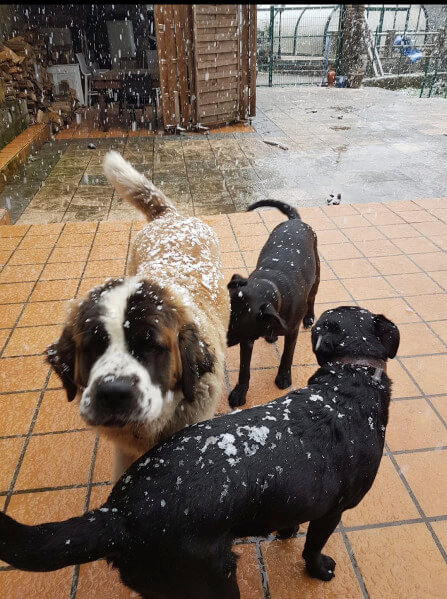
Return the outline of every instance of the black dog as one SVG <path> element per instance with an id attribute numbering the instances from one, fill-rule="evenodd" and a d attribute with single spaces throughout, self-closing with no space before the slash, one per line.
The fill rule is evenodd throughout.
<path id="1" fill-rule="evenodd" d="M 395 356 L 399 343 L 399 330 L 390 320 L 356 307 L 341 307 L 324 313 L 312 331 L 312 341 L 320 367 L 305 387 L 267 404 L 190 426 L 151 450 L 131 466 L 115 486 L 103 507 L 63 522 L 26 527 L 0 512 L 0 558 L 22 570 L 48 571 L 105 557 L 120 571 L 122 581 L 146 599 L 236 599 L 240 597 L 236 577 L 236 559 L 231 549 L 233 538 L 252 535 L 265 535 L 278 529 L 283 537 L 292 534 L 299 523 L 310 521 L 303 555 L 309 575 L 327 581 L 334 576 L 335 561 L 320 552 L 340 520 L 343 511 L 357 505 L 372 485 L 381 460 L 388 415 L 391 382 L 385 373 L 387 359 Z"/>
<path id="2" fill-rule="evenodd" d="M 314 303 L 320 280 L 320 265 L 317 247 L 317 237 L 311 227 L 302 221 L 296 209 L 280 201 L 262 200 L 251 205 L 248 210 L 264 206 L 273 206 L 288 216 L 289 220 L 276 226 L 260 253 L 256 268 L 247 279 L 235 273 L 228 285 L 231 302 L 231 314 L 227 340 L 228 346 L 240 344 L 240 366 L 238 382 L 229 397 L 229 403 L 232 408 L 245 404 L 250 378 L 250 365 L 254 341 L 262 336 L 269 342 L 275 342 L 279 334 L 285 336 L 283 353 L 275 382 L 279 389 L 285 389 L 291 385 L 291 369 L 300 323 L 307 329 L 314 323 Z"/>

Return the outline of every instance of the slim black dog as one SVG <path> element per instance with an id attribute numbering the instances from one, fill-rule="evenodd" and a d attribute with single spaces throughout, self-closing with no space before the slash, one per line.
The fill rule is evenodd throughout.
<path id="1" fill-rule="evenodd" d="M 309 575 L 328 581 L 334 576 L 335 561 L 320 552 L 340 520 L 343 511 L 357 505 L 372 485 L 381 459 L 388 416 L 391 382 L 385 372 L 387 359 L 395 356 L 399 343 L 399 330 L 390 320 L 356 307 L 342 307 L 324 312 L 313 330 L 312 341 L 320 367 L 305 387 L 265 405 L 227 415 L 188 427 L 144 455 L 117 482 L 103 507 L 63 522 L 26 527 L 0 512 L 0 558 L 22 570 L 49 571 L 106 557 L 120 572 L 122 581 L 146 599 L 236 599 L 240 597 L 236 577 L 236 559 L 231 549 L 234 537 L 269 534 L 277 529 L 283 537 L 292 535 L 299 523 L 310 521 L 303 555 Z"/>
<path id="2" fill-rule="evenodd" d="M 227 340 L 228 346 L 240 344 L 240 365 L 238 382 L 229 397 L 229 403 L 232 408 L 245 404 L 250 378 L 250 366 L 254 341 L 262 336 L 269 342 L 275 342 L 279 334 L 285 336 L 283 352 L 275 382 L 279 389 L 285 389 L 291 385 L 291 368 L 300 324 L 307 328 L 314 323 L 314 303 L 320 280 L 320 265 L 317 247 L 317 237 L 311 227 L 302 221 L 296 209 L 283 202 L 272 200 L 262 200 L 251 205 L 248 210 L 264 206 L 276 207 L 290 219 L 277 225 L 261 251 L 255 270 L 249 275 L 248 279 L 235 273 L 228 285 L 231 303 L 231 314 Z"/>

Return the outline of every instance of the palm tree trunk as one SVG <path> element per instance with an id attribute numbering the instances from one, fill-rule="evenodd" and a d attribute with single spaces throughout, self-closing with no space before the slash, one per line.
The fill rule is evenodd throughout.
<path id="1" fill-rule="evenodd" d="M 341 73 L 347 77 L 347 87 L 355 88 L 360 87 L 364 72 L 366 63 L 365 23 L 365 5 L 345 5 L 344 24 L 342 38 L 341 63 Z"/>

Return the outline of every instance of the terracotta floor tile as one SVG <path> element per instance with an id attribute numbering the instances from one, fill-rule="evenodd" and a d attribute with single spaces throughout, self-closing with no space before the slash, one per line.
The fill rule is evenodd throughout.
<path id="1" fill-rule="evenodd" d="M 433 271 L 447 270 L 447 254 L 443 252 L 433 252 L 435 253 L 419 254 L 409 256 L 417 263 L 420 268 L 428 272 Z"/>
<path id="2" fill-rule="evenodd" d="M 403 324 L 399 326 L 400 336 L 401 334 L 398 354 L 400 356 L 441 353 L 447 351 L 446 347 L 424 323 L 412 323 L 410 324 Z"/>
<path id="3" fill-rule="evenodd" d="M 99 246 L 122 245 L 127 245 L 129 240 L 129 236 L 128 225 L 126 225 L 126 229 L 122 231 L 107 231 L 103 229 L 99 232 L 97 234 L 94 241 L 94 247 Z M 117 222 L 113 223 L 105 223 L 103 224 L 116 224 L 120 225 L 121 223 Z"/>
<path id="4" fill-rule="evenodd" d="M 222 264 L 223 268 L 233 268 L 238 269 L 236 268 L 244 267 L 242 256 L 240 252 L 226 252 L 221 255 L 222 260 Z"/>
<path id="5" fill-rule="evenodd" d="M 257 261 L 259 257 L 260 252 L 257 250 L 253 250 L 251 251 L 246 251 L 242 252 L 243 256 L 244 259 L 247 266 L 250 270 L 250 272 L 256 267 Z"/>
<path id="6" fill-rule="evenodd" d="M 438 284 L 445 290 L 447 290 L 447 270 L 443 270 L 445 271 L 441 271 L 431 272 L 429 273 L 431 278 L 435 280 L 437 284 Z"/>
<path id="7" fill-rule="evenodd" d="M 408 223 L 417 223 L 432 222 L 436 220 L 434 216 L 428 212 L 424 210 L 413 210 L 411 211 L 404 211 L 400 212 L 400 216 Z"/>
<path id="8" fill-rule="evenodd" d="M 399 274 L 418 272 L 421 270 L 406 256 L 402 255 L 396 255 L 398 256 L 376 257 L 371 257 L 369 260 L 380 273 L 384 275 Z"/>
<path id="9" fill-rule="evenodd" d="M 438 450 L 434 451 L 401 454 L 394 456 L 401 470 L 422 508 L 426 516 L 434 516 L 445 515 L 447 511 L 445 499 L 447 495 L 447 450 Z"/>
<path id="10" fill-rule="evenodd" d="M 431 522 L 431 526 L 432 526 L 435 532 L 445 551 L 447 551 L 447 520 L 441 521 L 435 521 Z"/>
<path id="11" fill-rule="evenodd" d="M 444 250 L 447 250 L 447 235 L 443 235 L 439 236 L 435 236 L 431 237 L 432 240 L 436 247 L 437 246 L 438 246 Z M 435 248 L 438 249 L 438 247 Z"/>
<path id="12" fill-rule="evenodd" d="M 39 598 L 52 599 L 61 599 L 69 597 L 72 583 L 73 573 L 73 567 L 68 567 L 57 571 L 48 573 L 46 572 L 42 573 L 28 572 L 16 570 L 0 572 L 0 588 L 2 591 L 2 596 L 9 599 L 35 599 Z"/>
<path id="13" fill-rule="evenodd" d="M 368 226 L 368 221 L 362 216 L 357 214 L 337 216 L 330 214 L 332 220 L 340 229 L 359 227 Z"/>
<path id="14" fill-rule="evenodd" d="M 361 599 L 363 596 L 342 538 L 340 533 L 334 533 L 329 539 L 323 552 L 335 559 L 336 563 L 335 577 L 329 582 L 325 582 L 309 577 L 305 571 L 304 561 L 301 556 L 305 541 L 304 537 L 300 537 L 283 541 L 277 541 L 265 542 L 261 544 L 268 581 L 271 599 L 297 599 L 301 597 L 308 599 Z"/>
<path id="15" fill-rule="evenodd" d="M 432 236 L 443 235 L 447 235 L 447 224 L 437 221 L 439 222 L 429 222 L 415 223 L 414 226 L 419 232 L 426 236 L 430 239 Z"/>
<path id="16" fill-rule="evenodd" d="M 91 488 L 90 499 L 88 508 L 89 510 L 97 508 L 102 506 L 106 501 L 112 489 L 112 484 L 108 485 L 104 485 L 93 487 Z"/>
<path id="17" fill-rule="evenodd" d="M 249 390 L 247 394 L 247 401 L 244 407 L 246 408 L 264 404 L 277 398 L 286 395 L 288 389 L 282 390 L 277 388 L 274 382 L 277 372 L 277 368 L 268 368 L 261 370 L 252 370 Z M 238 376 L 238 372 L 230 372 L 229 375 L 230 386 L 232 390 L 237 382 Z M 294 379 L 292 371 L 292 382 Z"/>
<path id="18" fill-rule="evenodd" d="M 22 304 L 5 304 L 0 307 L 1 313 L 1 326 L 6 327 L 12 327 L 15 323 L 22 308 Z M 1 285 L 0 288 L 1 291 Z"/>
<path id="19" fill-rule="evenodd" d="M 326 230 L 318 232 L 318 245 L 325 245 L 329 244 L 349 242 L 349 240 L 343 232 L 337 229 L 330 229 Z"/>
<path id="20" fill-rule="evenodd" d="M 39 389 L 42 387 L 46 378 L 49 368 L 44 362 L 42 356 L 26 356 L 28 357 L 6 358 L 0 359 L 0 393 L 5 393 L 15 391 L 25 391 Z"/>
<path id="21" fill-rule="evenodd" d="M 346 287 L 354 299 L 359 300 L 386 297 L 392 297 L 396 295 L 396 293 L 388 283 L 381 277 L 368 277 L 364 278 L 343 279 L 343 283 Z"/>
<path id="22" fill-rule="evenodd" d="M 274 345 L 268 343 L 262 339 L 260 339 L 255 342 L 251 362 L 251 368 L 264 368 L 268 367 L 279 366 L 279 359 Z M 230 370 L 239 370 L 239 361 L 240 347 L 238 344 L 237 346 L 233 346 L 226 349 L 226 367 Z"/>
<path id="23" fill-rule="evenodd" d="M 413 309 L 409 307 L 403 299 L 399 298 L 380 298 L 382 299 L 368 300 L 362 300 L 362 306 L 374 313 L 379 314 L 383 314 L 396 324 L 412 322 L 420 322 L 420 318 L 416 314 Z"/>
<path id="24" fill-rule="evenodd" d="M 224 284 L 227 285 L 230 280 L 235 272 L 235 269 L 229 268 L 231 269 L 225 268 L 221 270 L 223 270 L 224 280 Z M 249 270 L 245 268 L 238 268 L 237 271 L 240 275 L 248 277 L 249 273 Z"/>
<path id="25" fill-rule="evenodd" d="M 18 302 L 22 302 L 26 301 L 34 284 L 32 281 L 28 283 L 10 283 L 0 284 L 0 304 L 6 304 Z"/>
<path id="26" fill-rule="evenodd" d="M 87 428 L 87 426 L 80 416 L 78 405 L 74 402 L 68 402 L 66 394 L 64 390 L 53 390 L 45 392 L 39 411 L 33 431 L 33 433 L 60 431 Z"/>
<path id="27" fill-rule="evenodd" d="M 8 491 L 10 486 L 11 481 L 14 474 L 19 457 L 23 447 L 24 439 L 22 438 L 13 438 L 11 439 L 0 439 L 0 491 Z"/>
<path id="28" fill-rule="evenodd" d="M 1 352 L 8 338 L 10 333 L 10 329 L 5 329 L 7 328 L 3 329 L 0 329 L 0 350 Z"/>
<path id="29" fill-rule="evenodd" d="M 58 323 L 62 323 L 65 321 L 67 302 L 65 301 L 47 301 L 43 302 L 35 302 L 27 304 L 18 324 L 20 327 L 40 325 L 52 325 Z"/>
<path id="30" fill-rule="evenodd" d="M 345 511 L 342 518 L 343 525 L 348 527 L 390 522 L 419 518 L 419 513 L 398 474 L 389 457 L 383 456 L 375 481 L 371 489 L 355 508 Z"/>
<path id="31" fill-rule="evenodd" d="M 403 211 L 414 210 L 419 210 L 420 206 L 411 200 L 404 200 L 396 202 L 386 202 L 386 206 L 393 211 L 399 213 Z"/>
<path id="32" fill-rule="evenodd" d="M 426 394 L 431 395 L 447 393 L 447 381 L 445 374 L 447 367 L 447 354 L 433 356 L 412 358 L 403 358 L 402 362 L 406 367 Z"/>
<path id="33" fill-rule="evenodd" d="M 110 277 L 118 277 L 124 275 L 125 263 L 124 259 L 119 260 L 106 260 L 90 261 L 88 262 L 84 272 L 84 277 L 97 277 L 101 276 L 105 278 Z"/>
<path id="34" fill-rule="evenodd" d="M 417 297 L 412 297 L 408 298 L 408 302 L 420 315 L 424 320 L 428 321 L 442 319 L 446 319 L 447 309 L 447 298 L 445 294 L 439 293 L 431 295 L 421 295 Z"/>
<path id="35" fill-rule="evenodd" d="M 242 544 L 233 547 L 234 554 L 239 555 L 237 573 L 237 579 L 241 595 L 241 599 L 264 599 L 264 593 L 262 585 L 262 580 L 259 568 L 255 545 Z"/>
<path id="36" fill-rule="evenodd" d="M 317 297 L 317 301 L 321 303 L 328 302 L 333 302 L 339 304 L 342 302 L 349 301 L 351 298 L 349 294 L 340 282 L 336 280 L 330 280 L 328 281 L 321 281 L 319 287 Z"/>
<path id="37" fill-rule="evenodd" d="M 331 280 L 336 278 L 336 276 L 333 271 L 328 264 L 322 261 L 320 261 L 320 281 Z"/>
<path id="38" fill-rule="evenodd" d="M 112 232 L 117 235 L 119 231 L 120 232 L 127 236 L 130 228 L 130 223 L 122 222 L 107 222 L 103 221 L 99 223 L 97 236 L 95 240 L 95 243 L 99 235 L 106 235 Z M 119 241 L 115 241 L 115 243 L 124 243 Z"/>
<path id="39" fill-rule="evenodd" d="M 23 265 L 5 266 L 0 275 L 0 283 L 12 283 L 30 281 L 34 281 L 38 279 L 42 269 L 41 263 L 36 265 Z"/>
<path id="40" fill-rule="evenodd" d="M 430 293 L 436 294 L 442 291 L 440 287 L 435 283 L 424 273 L 406 273 L 408 274 L 394 275 L 389 275 L 384 278 L 395 288 L 397 292 L 408 297 Z"/>
<path id="41" fill-rule="evenodd" d="M 373 276 L 378 274 L 377 271 L 367 259 L 363 258 L 356 258 L 358 259 L 344 260 L 331 260 L 330 264 L 336 275 L 340 278 Z"/>
<path id="42" fill-rule="evenodd" d="M 14 251 L 21 241 L 20 237 L 13 238 L 5 237 L 4 238 L 0 237 L 0 250 L 5 251 Z M 2 227 L 4 226 L 3 224 Z"/>
<path id="43" fill-rule="evenodd" d="M 74 222 L 72 223 L 67 223 L 64 228 L 63 235 L 71 234 L 88 234 L 95 233 L 97 229 L 97 222 Z"/>
<path id="44" fill-rule="evenodd" d="M 355 557 L 369 593 L 370 599 L 423 599 L 441 599 L 445 594 L 445 566 L 441 556 L 425 524 L 424 523 L 357 531 L 348 533 L 349 540 L 353 548 Z"/>
<path id="45" fill-rule="evenodd" d="M 384 225 L 379 227 L 380 231 L 387 237 L 391 239 L 409 238 L 413 237 L 418 236 L 418 232 L 409 224 L 394 224 L 392 225 Z"/>
<path id="46" fill-rule="evenodd" d="M 103 260 L 122 259 L 126 259 L 128 250 L 128 245 L 110 245 L 108 246 L 95 246 L 93 247 L 90 255 L 89 260 Z"/>
<path id="47" fill-rule="evenodd" d="M 83 278 L 81 281 L 76 297 L 81 297 L 94 287 L 100 285 L 104 282 L 104 277 L 94 277 L 92 278 Z"/>
<path id="48" fill-rule="evenodd" d="M 234 236 L 232 237 L 227 237 L 220 239 L 219 246 L 220 244 L 220 251 L 223 252 L 229 252 L 238 251 L 239 249 L 235 238 Z"/>
<path id="49" fill-rule="evenodd" d="M 410 450 L 441 446 L 447 446 L 447 430 L 441 421 L 427 402 L 423 399 L 414 399 L 391 402 L 390 411 L 390 421 L 388 425 L 386 438 L 388 445 L 392 451 Z"/>
<path id="50" fill-rule="evenodd" d="M 84 268 L 85 262 L 63 262 L 50 263 L 46 265 L 42 273 L 41 278 L 42 281 L 47 280 L 54 280 L 71 279 L 80 277 Z"/>
<path id="51" fill-rule="evenodd" d="M 60 379 L 56 373 L 52 369 L 51 372 L 49 380 L 47 385 L 47 389 L 52 389 L 50 390 L 58 389 L 62 389 L 62 383 Z"/>
<path id="52" fill-rule="evenodd" d="M 43 236 L 28 236 L 24 238 L 20 246 L 20 250 L 31 249 L 31 250 L 39 248 L 43 249 L 53 247 L 57 239 L 58 235 L 47 235 Z"/>
<path id="53" fill-rule="evenodd" d="M 242 237 L 238 239 L 238 242 L 241 250 L 261 250 L 268 238 L 268 235 L 258 235 L 252 236 Z"/>
<path id="54" fill-rule="evenodd" d="M 257 223 L 262 222 L 260 214 L 262 213 L 255 211 L 248 212 L 231 214 L 230 213 L 229 218 L 232 225 L 239 225 Z M 267 210 L 262 210 L 263 220 L 277 220 L 277 211 L 273 209 Z M 285 221 L 285 218 L 281 219 Z"/>
<path id="55" fill-rule="evenodd" d="M 391 360 L 387 362 L 387 372 L 393 384 L 392 389 L 392 398 L 396 399 L 406 397 L 419 397 L 421 394 L 418 388 L 411 379 L 397 360 Z M 410 368 L 410 372 L 414 375 L 413 371 Z"/>
<path id="56" fill-rule="evenodd" d="M 405 254 L 410 254 L 423 253 L 433 251 L 437 251 L 438 249 L 433 243 L 424 237 L 412 237 L 410 238 L 393 239 L 393 243 Z"/>
<path id="57" fill-rule="evenodd" d="M 115 445 L 104 436 L 100 436 L 97 450 L 93 476 L 93 482 L 105 482 L 113 480 L 113 469 L 115 450 Z"/>
<path id="58" fill-rule="evenodd" d="M 261 235 L 265 237 L 266 233 L 265 225 L 261 222 L 257 223 L 245 224 L 233 224 L 234 235 L 235 234 L 237 238 L 242 238 Z"/>
<path id="59" fill-rule="evenodd" d="M 292 366 L 292 389 L 299 389 L 307 385 L 309 378 L 316 372 L 317 366 L 313 365 L 301 365 L 297 366 Z M 287 391 L 288 390 L 282 391 L 279 396 L 285 395 Z"/>
<path id="60" fill-rule="evenodd" d="M 211 225 L 213 229 L 217 235 L 220 241 L 229 237 L 234 237 L 233 229 L 231 227 L 228 222 L 227 223 L 219 225 Z"/>
<path id="61" fill-rule="evenodd" d="M 56 223 L 50 224 L 32 225 L 29 230 L 27 236 L 54 235 L 56 235 L 60 233 L 64 225 Z"/>
<path id="62" fill-rule="evenodd" d="M 90 246 L 94 238 L 94 233 L 63 233 L 57 242 L 56 247 L 60 248 L 65 247 Z M 66 225 L 71 224 L 70 222 Z"/>
<path id="63" fill-rule="evenodd" d="M 42 354 L 49 344 L 57 339 L 60 333 L 60 326 L 37 326 L 39 327 L 21 328 L 16 328 L 11 337 L 3 353 L 3 357 L 12 356 Z"/>
<path id="64" fill-rule="evenodd" d="M 365 218 L 372 224 L 378 226 L 394 225 L 399 224 L 404 224 L 404 221 L 401 217 L 390 211 L 385 212 L 380 212 L 365 214 Z"/>
<path id="65" fill-rule="evenodd" d="M 299 332 L 297 343 L 293 359 L 293 365 L 312 364 L 316 370 L 317 361 L 312 349 L 310 332 L 301 328 Z M 282 355 L 284 344 L 284 337 L 279 337 L 276 345 L 280 355 Z"/>
<path id="66" fill-rule="evenodd" d="M 45 263 L 50 253 L 51 249 L 49 248 L 35 248 L 33 249 L 18 249 L 14 254 L 10 260 L 8 265 L 15 265 L 38 264 Z"/>
<path id="67" fill-rule="evenodd" d="M 80 262 L 85 261 L 87 258 L 90 250 L 89 246 L 80 246 L 76 247 L 69 248 L 61 247 L 55 247 L 48 261 L 50 263 L 57 263 Z"/>
<path id="68" fill-rule="evenodd" d="M 1 238 L 15 237 L 19 237 L 19 238 L 23 237 L 28 230 L 30 225 L 2 225 L 0 235 Z"/>
<path id="69" fill-rule="evenodd" d="M 446 344 L 447 342 L 447 320 L 440 320 L 442 321 L 438 321 L 430 322 L 430 326 L 439 336 Z"/>
<path id="70" fill-rule="evenodd" d="M 69 279 L 67 280 L 39 281 L 36 285 L 32 293 L 29 301 L 45 301 L 68 300 L 73 298 L 78 284 L 78 279 Z"/>
<path id="71" fill-rule="evenodd" d="M 28 432 L 31 422 L 39 397 L 40 393 L 21 393 L 19 394 L 9 394 L 0 396 L 0 436 L 25 434 Z"/>
<path id="72" fill-rule="evenodd" d="M 360 258 L 361 256 L 360 252 L 357 249 L 352 243 L 343 243 L 341 244 L 330 244 L 319 246 L 319 252 L 323 258 L 328 261 L 337 259 L 341 259 Z"/>
<path id="73" fill-rule="evenodd" d="M 0 268 L 6 264 L 12 254 L 12 250 L 0 250 Z"/>
<path id="74" fill-rule="evenodd" d="M 88 480 L 94 441 L 94 436 L 90 431 L 60 434 L 31 437 L 18 476 L 15 488 L 20 490 L 27 489 L 72 485 L 86 483 Z"/>
<path id="75" fill-rule="evenodd" d="M 84 506 L 86 491 L 85 487 L 77 489 L 57 490 L 12 495 L 7 511 L 8 515 L 18 520 L 23 524 L 32 525 L 50 521 L 60 521 L 74 517 L 82 514 L 84 510 Z"/>
<path id="76" fill-rule="evenodd" d="M 94 588 L 94 599 L 128 599 L 135 598 L 137 595 L 121 583 L 118 571 L 109 566 L 106 561 L 102 560 L 87 564 L 81 565 L 79 573 L 79 578 L 76 595 L 76 599 L 92 599 L 92 591 Z"/>
<path id="77" fill-rule="evenodd" d="M 384 240 L 358 241 L 356 243 L 357 248 L 367 257 L 380 256 L 386 256 L 397 255 L 402 252 L 389 240 L 383 239 Z"/>

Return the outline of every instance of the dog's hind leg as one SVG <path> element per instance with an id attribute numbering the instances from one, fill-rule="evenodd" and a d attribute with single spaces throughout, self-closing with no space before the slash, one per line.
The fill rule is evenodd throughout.
<path id="1" fill-rule="evenodd" d="M 290 387 L 292 382 L 291 377 L 291 368 L 293 357 L 298 335 L 298 329 L 290 334 L 285 335 L 284 345 L 284 349 L 277 375 L 275 379 L 275 382 L 278 388 L 283 389 Z"/>
<path id="2" fill-rule="evenodd" d="M 332 558 L 321 553 L 321 551 L 340 521 L 341 517 L 341 513 L 336 513 L 310 522 L 306 538 L 305 546 L 302 555 L 305 560 L 308 574 L 312 577 L 327 581 L 331 580 L 334 576 L 335 562 Z"/>
<path id="3" fill-rule="evenodd" d="M 240 365 L 238 383 L 231 392 L 229 398 L 229 404 L 232 409 L 243 405 L 246 403 L 246 395 L 249 387 L 251 358 L 253 349 L 253 342 L 240 342 Z"/>

